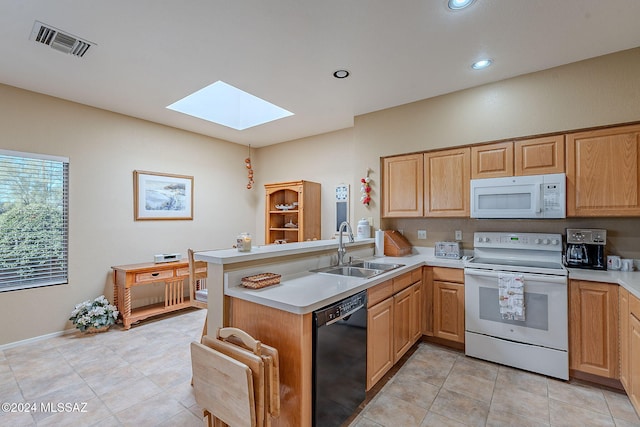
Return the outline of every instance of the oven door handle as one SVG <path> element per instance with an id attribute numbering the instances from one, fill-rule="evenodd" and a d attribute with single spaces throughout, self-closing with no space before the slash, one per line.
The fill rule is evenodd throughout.
<path id="1" fill-rule="evenodd" d="M 512 274 L 521 274 L 525 281 L 525 285 L 528 280 L 544 281 L 548 283 L 567 285 L 567 277 L 565 276 L 548 275 L 544 274 L 539 274 L 515 273 Z M 464 271 L 465 276 L 476 276 L 493 278 L 497 280 L 500 273 L 495 271 L 490 271 L 477 269 L 465 268 Z"/>

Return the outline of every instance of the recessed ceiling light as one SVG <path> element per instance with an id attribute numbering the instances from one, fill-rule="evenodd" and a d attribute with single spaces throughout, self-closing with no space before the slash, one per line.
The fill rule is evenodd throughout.
<path id="1" fill-rule="evenodd" d="M 221 81 L 218 81 L 166 107 L 166 108 L 238 130 L 242 130 L 293 115 L 293 113 Z"/>
<path id="2" fill-rule="evenodd" d="M 492 65 L 493 61 L 494 60 L 488 59 L 484 59 L 473 63 L 471 67 L 475 70 L 479 70 L 484 69 Z"/>
<path id="3" fill-rule="evenodd" d="M 448 0 L 448 8 L 452 10 L 460 10 L 465 8 L 471 5 L 475 0 Z"/>
<path id="4" fill-rule="evenodd" d="M 333 73 L 334 78 L 343 79 L 349 76 L 350 75 L 349 71 L 345 70 L 338 70 Z"/>

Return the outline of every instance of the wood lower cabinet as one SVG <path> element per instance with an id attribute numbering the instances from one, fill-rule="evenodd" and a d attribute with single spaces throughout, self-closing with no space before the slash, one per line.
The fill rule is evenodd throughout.
<path id="1" fill-rule="evenodd" d="M 382 217 L 419 217 L 423 216 L 423 197 L 424 193 L 423 154 L 415 154 L 386 158 L 383 159 L 382 210 Z"/>
<path id="2" fill-rule="evenodd" d="M 424 153 L 424 175 L 425 179 L 424 192 L 424 217 L 469 217 L 470 213 L 470 148 L 454 149 Z"/>
<path id="3" fill-rule="evenodd" d="M 567 216 L 640 216 L 640 125 L 632 125 L 570 134 L 566 134 Z"/>
<path id="4" fill-rule="evenodd" d="M 367 390 L 371 389 L 411 347 L 422 335 L 422 326 L 423 322 L 422 311 L 423 303 L 422 280 L 422 267 L 388 281 L 382 283 L 368 290 L 367 358 Z"/>
<path id="5" fill-rule="evenodd" d="M 394 304 L 393 297 L 391 297 L 368 309 L 367 340 L 367 383 L 366 388 L 368 390 L 384 376 L 394 364 L 394 331 L 393 327 L 394 323 Z"/>
<path id="6" fill-rule="evenodd" d="M 619 291 L 619 325 L 620 337 L 619 341 L 620 345 L 620 370 L 619 374 L 620 380 L 626 391 L 629 387 L 629 372 L 630 368 L 629 357 L 629 343 L 630 333 L 629 322 L 630 318 L 629 301 L 629 292 L 620 286 Z"/>
<path id="7" fill-rule="evenodd" d="M 464 284 L 460 283 L 445 282 L 434 279 L 433 285 L 434 313 L 434 337 L 460 343 L 464 343 Z"/>
<path id="8" fill-rule="evenodd" d="M 618 285 L 613 284 L 576 280 L 569 280 L 569 361 L 570 373 L 573 377 L 577 371 L 611 379 L 619 379 L 619 359 L 618 346 L 619 320 Z"/>
<path id="9" fill-rule="evenodd" d="M 628 377 L 628 386 L 626 390 L 630 400 L 638 413 L 640 413 L 640 300 L 630 293 L 629 298 L 629 308 L 628 317 L 629 321 L 628 357 L 629 366 Z"/>

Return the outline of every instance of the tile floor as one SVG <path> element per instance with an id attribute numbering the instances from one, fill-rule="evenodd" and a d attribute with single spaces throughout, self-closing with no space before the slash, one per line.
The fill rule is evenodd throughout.
<path id="1" fill-rule="evenodd" d="M 72 334 L 6 349 L 0 352 L 0 403 L 30 404 L 31 412 L 0 412 L 0 426 L 181 426 L 201 426 L 200 412 L 190 385 L 191 373 L 189 343 L 199 339 L 206 312 L 201 309 L 157 320 L 148 320 L 126 332 L 117 326 L 105 333 L 90 335 Z M 406 362 L 351 423 L 351 427 L 489 426 L 640 426 L 640 421 L 625 395 L 583 384 L 563 382 L 466 357 L 461 353 L 422 343 Z"/>

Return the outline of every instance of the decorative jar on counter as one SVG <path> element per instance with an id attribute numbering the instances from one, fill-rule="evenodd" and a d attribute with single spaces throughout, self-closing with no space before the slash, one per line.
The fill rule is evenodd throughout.
<path id="1" fill-rule="evenodd" d="M 245 232 L 238 234 L 236 247 L 239 252 L 249 252 L 251 251 L 252 241 L 251 234 L 246 232 Z"/>

